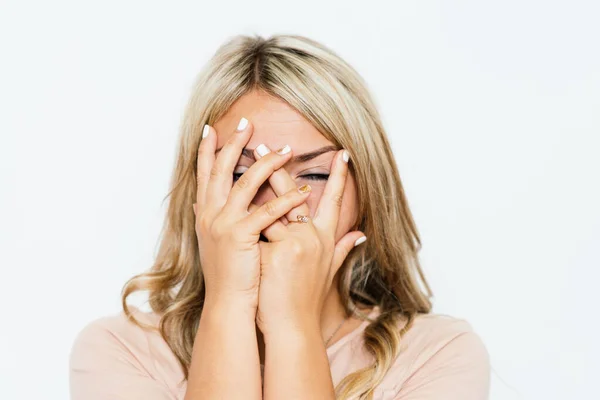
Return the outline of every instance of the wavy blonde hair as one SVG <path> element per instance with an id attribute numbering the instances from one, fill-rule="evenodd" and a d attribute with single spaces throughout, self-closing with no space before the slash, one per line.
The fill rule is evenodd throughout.
<path id="1" fill-rule="evenodd" d="M 381 312 L 364 330 L 365 347 L 373 357 L 372 365 L 347 375 L 336 387 L 336 399 L 347 399 L 356 395 L 361 399 L 372 399 L 374 389 L 382 380 L 397 356 L 403 334 L 410 328 L 417 313 L 430 313 L 432 292 L 423 275 L 417 255 L 421 242 L 402 187 L 396 163 L 378 113 L 365 83 L 354 69 L 334 52 L 316 41 L 297 35 L 275 35 L 267 39 L 257 36 L 238 35 L 232 38 L 220 47 L 198 76 L 182 122 L 175 168 L 171 180 L 170 192 L 165 198 L 170 198 L 155 263 L 148 272 L 141 273 L 128 280 L 122 289 L 122 307 L 127 317 L 142 328 L 153 328 L 136 320 L 125 301 L 135 291 L 148 291 L 150 308 L 161 316 L 158 330 L 179 361 L 187 380 L 194 341 L 202 310 L 205 292 L 195 229 L 195 216 L 192 208 L 196 194 L 196 164 L 203 125 L 218 121 L 237 99 L 252 90 L 261 90 L 284 101 L 301 114 L 331 142 L 348 150 L 352 160 L 350 171 L 356 179 L 360 218 L 352 229 L 360 229 L 369 239 L 367 245 L 353 248 L 339 271 L 338 289 L 349 317 L 356 303 L 379 306 Z M 407 320 L 400 330 L 398 323 L 400 319 Z"/>

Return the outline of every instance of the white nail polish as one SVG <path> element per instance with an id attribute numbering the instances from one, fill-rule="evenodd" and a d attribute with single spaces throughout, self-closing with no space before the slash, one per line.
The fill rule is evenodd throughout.
<path id="1" fill-rule="evenodd" d="M 342 155 L 343 161 L 347 163 L 349 160 L 349 154 L 347 150 L 344 150 Z"/>
<path id="2" fill-rule="evenodd" d="M 202 138 L 206 138 L 204 137 L 208 136 L 209 132 L 209 125 L 207 124 L 206 123 L 203 129 Z"/>
<path id="3" fill-rule="evenodd" d="M 362 236 L 364 237 L 361 237 L 355 241 L 354 247 L 355 247 L 366 241 L 366 236 Z"/>
<path id="4" fill-rule="evenodd" d="M 277 151 L 278 154 L 281 155 L 287 154 L 291 149 L 289 145 L 285 145 L 285 146 Z"/>
<path id="5" fill-rule="evenodd" d="M 263 145 L 265 144 L 260 144 L 256 149 L 257 153 L 262 157 L 267 154 L 271 152 L 270 151 L 267 146 Z"/>
<path id="6" fill-rule="evenodd" d="M 246 127 L 248 123 L 248 121 L 247 119 L 242 117 L 237 127 L 237 131 L 243 131 Z"/>

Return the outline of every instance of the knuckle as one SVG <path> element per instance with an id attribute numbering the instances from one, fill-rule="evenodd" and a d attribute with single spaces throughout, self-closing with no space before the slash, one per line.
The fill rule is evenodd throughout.
<path id="1" fill-rule="evenodd" d="M 198 159 L 205 157 L 210 154 L 211 151 L 209 147 L 205 142 L 207 141 L 203 140 L 202 140 L 198 148 Z"/>
<path id="2" fill-rule="evenodd" d="M 200 182 L 204 182 L 210 179 L 210 174 L 208 174 L 202 171 L 198 171 L 197 174 L 197 180 L 196 178 L 198 185 Z"/>
<path id="3" fill-rule="evenodd" d="M 249 187 L 251 182 L 247 175 L 246 174 L 242 174 L 238 179 L 235 186 L 238 188 L 236 189 L 244 189 Z"/>
<path id="4" fill-rule="evenodd" d="M 222 175 L 223 172 L 222 171 L 220 166 L 216 164 L 211 168 L 210 175 L 211 178 L 216 178 Z"/>
<path id="5" fill-rule="evenodd" d="M 264 212 L 270 217 L 276 217 L 277 215 L 277 208 L 275 202 L 272 200 L 268 201 L 263 205 Z"/>
<path id="6" fill-rule="evenodd" d="M 333 200 L 334 204 L 338 207 L 341 207 L 343 202 L 343 194 L 339 193 L 337 193 L 333 196 Z"/>

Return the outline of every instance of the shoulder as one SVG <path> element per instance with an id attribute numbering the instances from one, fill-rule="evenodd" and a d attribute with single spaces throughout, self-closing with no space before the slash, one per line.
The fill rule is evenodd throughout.
<path id="1" fill-rule="evenodd" d="M 151 376 L 152 373 L 145 362 L 148 356 L 149 348 L 148 336 L 150 332 L 143 329 L 127 318 L 125 312 L 121 311 L 117 313 L 100 317 L 93 320 L 84 325 L 76 335 L 70 354 L 70 363 L 72 368 L 83 367 L 91 363 L 102 363 L 96 367 L 112 368 L 121 363 L 133 364 Z M 151 313 L 146 313 L 135 307 L 130 307 L 133 316 L 142 323 L 157 328 L 159 320 Z M 110 357 L 115 355 L 119 357 Z"/>
<path id="2" fill-rule="evenodd" d="M 102 394 L 115 399 L 114 393 L 130 393 L 129 390 L 135 390 L 136 394 L 150 389 L 156 394 L 147 398 L 153 399 L 177 389 L 178 380 L 182 375 L 175 357 L 158 331 L 159 318 L 158 314 L 145 312 L 135 307 L 130 306 L 131 313 L 139 322 L 148 328 L 143 328 L 128 319 L 123 311 L 94 319 L 83 326 L 76 335 L 71 348 L 69 359 L 70 388 L 73 399 L 95 399 Z"/>
<path id="3" fill-rule="evenodd" d="M 471 399 L 484 399 L 489 388 L 490 365 L 489 354 L 483 341 L 467 320 L 443 314 L 419 314 L 415 318 L 411 327 L 406 332 L 400 342 L 400 350 L 399 355 L 386 377 L 385 384 L 395 390 L 404 394 L 417 390 L 441 393 L 445 390 L 462 385 L 462 389 L 471 394 L 458 394 L 456 398 Z M 399 330 L 405 326 L 406 321 L 400 321 Z"/>
<path id="4" fill-rule="evenodd" d="M 89 322 L 79 331 L 78 336 L 84 336 L 91 333 L 96 333 L 99 331 L 109 331 L 119 335 L 128 335 L 138 333 L 145 330 L 142 329 L 127 317 L 123 310 L 120 310 L 119 312 L 99 317 Z M 132 316 L 138 321 L 143 324 L 149 325 L 153 329 L 157 328 L 161 318 L 154 312 L 146 312 L 134 306 L 129 306 Z"/>
<path id="5" fill-rule="evenodd" d="M 482 340 L 467 320 L 444 314 L 418 314 L 415 318 L 411 328 L 406 331 L 403 340 L 408 351 L 408 348 L 419 349 L 424 358 L 431 356 L 448 346 L 456 347 L 458 343 L 472 343 L 471 350 L 485 350 Z M 405 327 L 405 321 L 399 322 L 399 328 Z"/>

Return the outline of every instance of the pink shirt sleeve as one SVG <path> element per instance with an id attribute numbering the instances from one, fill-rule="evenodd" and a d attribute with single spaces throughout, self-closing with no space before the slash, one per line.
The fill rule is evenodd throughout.
<path id="1" fill-rule="evenodd" d="M 136 357 L 130 350 L 131 343 L 123 343 L 123 339 L 117 336 L 106 327 L 101 319 L 92 322 L 86 326 L 78 333 L 71 350 L 69 362 L 69 379 L 71 400 L 171 400 L 176 399 L 165 385 L 152 377 L 151 373 Z"/>
<path id="2" fill-rule="evenodd" d="M 463 332 L 452 339 L 436 352 L 404 382 L 401 389 L 393 400 L 489 400 L 490 376 L 490 368 L 489 355 L 480 337 L 475 332 Z"/>

